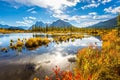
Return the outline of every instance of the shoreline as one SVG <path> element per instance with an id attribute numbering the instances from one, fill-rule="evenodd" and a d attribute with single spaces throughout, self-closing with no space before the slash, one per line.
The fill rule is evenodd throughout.
<path id="1" fill-rule="evenodd" d="M 1 71 L 0 75 L 0 79 L 3 80 L 8 80 L 6 79 L 13 80 L 33 80 L 34 77 L 38 77 L 41 79 L 39 80 L 44 80 L 45 76 L 48 75 L 48 76 L 53 75 L 54 77 L 54 74 L 52 70 L 52 68 L 56 66 L 56 65 L 60 67 L 61 71 L 64 70 L 72 70 L 73 66 L 75 66 L 72 62 L 72 65 L 69 61 L 68 63 L 68 58 L 75 57 L 75 55 L 69 55 L 64 57 L 60 56 L 62 57 L 58 56 L 58 57 L 55 55 L 52 55 L 48 57 L 48 55 L 43 55 L 45 54 L 31 58 L 31 56 L 24 58 L 19 59 L 21 60 L 15 60 L 18 58 L 13 59 L 10 61 L 9 59 L 7 60 L 0 61 L 0 71 Z M 42 56 L 46 56 L 46 58 L 44 57 Z M 55 56 L 57 57 L 55 58 L 54 58 Z M 26 60 L 26 62 L 23 61 Z M 41 59 L 44 58 L 46 59 Z"/>

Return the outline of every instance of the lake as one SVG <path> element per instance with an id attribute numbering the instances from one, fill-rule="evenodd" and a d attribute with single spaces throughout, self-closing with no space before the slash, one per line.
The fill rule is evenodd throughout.
<path id="1" fill-rule="evenodd" d="M 78 49 L 81 49 L 88 46 L 92 43 L 94 44 L 96 42 L 99 49 L 101 48 L 102 44 L 102 42 L 100 38 L 99 37 L 89 36 L 85 35 L 85 37 L 81 39 L 75 39 L 74 41 L 70 40 L 66 42 L 62 42 L 58 44 L 52 41 L 53 39 L 54 38 L 50 35 L 47 35 L 43 33 L 13 33 L 9 34 L 0 34 L 0 48 L 4 48 L 4 47 L 8 48 L 8 52 L 0 52 L 0 69 L 1 67 L 0 71 L 3 71 L 3 73 L 0 73 L 0 77 L 4 80 L 6 78 L 1 75 L 9 73 L 8 76 L 10 79 L 8 80 L 15 80 L 13 74 L 17 72 L 20 67 L 21 72 L 23 67 L 20 66 L 29 63 L 41 64 L 36 67 L 40 67 L 42 64 L 42 67 L 43 69 L 36 74 L 34 74 L 34 76 L 36 76 L 44 69 L 45 69 L 46 73 L 51 71 L 49 71 L 49 70 L 56 65 L 60 66 L 62 69 L 66 69 L 66 67 L 70 64 L 67 59 L 70 57 L 75 57 L 76 52 L 77 54 Z M 28 49 L 24 47 L 22 50 L 22 52 L 19 52 L 16 50 L 9 49 L 10 41 L 10 40 L 17 41 L 19 37 L 21 39 L 27 38 L 26 39 L 32 38 L 34 37 L 47 37 L 53 42 L 51 42 L 46 46 L 41 46 L 33 50 L 28 50 Z M 23 77 L 19 76 L 15 78 L 22 78 L 19 80 L 24 80 Z M 12 68 L 14 68 L 13 73 L 10 73 Z M 33 75 L 30 75 L 28 76 L 31 78 L 33 78 Z M 6 68 L 9 67 L 9 69 L 6 73 Z M 19 73 L 19 74 L 23 76 L 23 72 Z M 46 75 L 44 71 L 44 76 Z M 9 77 L 11 76 L 13 76 L 13 77 Z M 19 68 L 18 67 L 19 64 Z"/>
<path id="2" fill-rule="evenodd" d="M 60 53 L 61 54 L 65 55 L 70 54 L 74 54 L 76 53 L 78 49 L 86 47 L 91 43 L 93 43 L 97 42 L 97 46 L 100 48 L 102 46 L 102 42 L 99 37 L 89 36 L 90 37 L 85 37 L 81 39 L 75 39 L 74 41 L 70 40 L 69 42 L 64 42 L 57 44 L 54 42 L 49 43 L 48 46 L 42 46 L 34 50 L 28 50 L 25 48 L 22 50 L 21 55 L 30 54 L 28 55 L 33 54 L 37 54 L 39 55 L 47 53 L 52 54 Z M 35 37 L 46 37 L 46 36 L 51 40 L 52 40 L 52 36 L 51 35 L 47 35 L 43 33 L 12 33 L 10 34 L 0 34 L 0 48 L 4 48 L 4 47 L 8 48 L 9 50 L 7 51 L 9 52 L 0 52 L 1 56 L 0 54 L 0 58 L 3 57 L 7 56 L 5 57 L 7 57 L 16 55 L 17 51 L 15 50 L 13 50 L 9 49 L 9 47 L 10 43 L 11 40 L 16 41 L 18 40 L 18 38 L 22 40 L 22 39 L 26 38 L 27 39 Z"/>

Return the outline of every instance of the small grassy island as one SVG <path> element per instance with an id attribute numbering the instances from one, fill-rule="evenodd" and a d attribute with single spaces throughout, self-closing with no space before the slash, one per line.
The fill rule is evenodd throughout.
<path id="1" fill-rule="evenodd" d="M 29 49 L 35 48 L 43 45 L 48 45 L 50 41 L 48 38 L 32 38 L 28 39 L 25 43 L 25 46 Z"/>

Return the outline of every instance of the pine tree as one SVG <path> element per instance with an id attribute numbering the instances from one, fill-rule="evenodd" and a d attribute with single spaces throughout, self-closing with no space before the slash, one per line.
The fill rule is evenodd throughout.
<path id="1" fill-rule="evenodd" d="M 117 22 L 118 32 L 118 36 L 120 36 L 120 12 L 117 18 Z"/>
<path id="2" fill-rule="evenodd" d="M 46 33 L 48 30 L 48 24 L 46 22 Z"/>
<path id="3" fill-rule="evenodd" d="M 118 20 L 117 25 L 120 29 L 120 12 L 117 18 Z"/>

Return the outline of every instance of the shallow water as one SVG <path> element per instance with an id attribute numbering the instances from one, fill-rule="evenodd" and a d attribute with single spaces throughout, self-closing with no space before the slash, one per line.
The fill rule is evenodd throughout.
<path id="1" fill-rule="evenodd" d="M 17 54 L 19 53 L 21 55 L 27 55 L 36 54 L 38 55 L 45 54 L 49 53 L 47 54 L 62 54 L 60 55 L 65 56 L 71 54 L 75 54 L 79 48 L 80 49 L 86 47 L 91 43 L 97 42 L 97 46 L 100 48 L 102 46 L 102 42 L 98 37 L 88 36 L 90 37 L 86 37 L 81 39 L 75 39 L 75 40 L 73 43 L 70 39 L 69 42 L 64 42 L 57 44 L 53 42 L 49 43 L 49 45 L 47 46 L 42 46 L 34 50 L 28 50 L 25 48 L 21 51 L 23 52 L 19 52 L 16 50 L 11 50 L 10 48 L 8 52 L 0 52 L 0 58 L 3 58 L 16 56 L 16 52 Z M 9 48 L 10 40 L 17 41 L 19 37 L 21 40 L 25 38 L 28 39 L 34 37 L 46 37 L 46 35 L 49 39 L 53 40 L 52 39 L 51 35 L 47 35 L 43 33 L 13 33 L 9 34 L 0 34 L 0 48 L 6 47 Z"/>
<path id="2" fill-rule="evenodd" d="M 40 77 L 40 80 L 44 80 L 44 76 L 48 75 L 53 74 L 52 72 L 52 68 L 57 65 L 63 70 L 66 70 L 70 68 L 70 64 L 72 66 L 70 62 L 68 62 L 68 58 L 75 57 L 76 52 L 77 54 L 78 49 L 80 49 L 88 46 L 89 44 L 97 42 L 97 45 L 100 49 L 102 45 L 102 42 L 99 37 L 89 36 L 90 37 L 85 37 L 81 39 L 75 39 L 75 41 L 70 40 L 66 42 L 62 42 L 58 44 L 54 42 L 51 42 L 47 45 L 49 46 L 41 46 L 38 48 L 34 50 L 28 50 L 25 48 L 21 51 L 23 52 L 18 52 L 17 50 L 13 50 L 9 49 L 10 50 L 6 53 L 7 52 L 0 52 L 0 79 L 5 80 L 7 80 L 9 77 L 9 80 L 33 80 L 34 77 Z M 0 48 L 7 47 L 9 47 L 9 44 L 11 39 L 15 41 L 17 41 L 18 38 L 22 39 L 24 38 L 28 39 L 34 37 L 47 37 L 52 40 L 52 39 L 51 35 L 48 35 L 39 33 L 35 34 L 37 33 L 13 33 L 9 34 L 0 34 Z M 23 70 L 25 69 L 25 65 L 29 63 L 33 63 L 36 64 L 36 68 L 39 69 L 36 73 L 32 72 L 28 70 L 29 71 Z M 16 74 L 18 76 L 13 76 Z M 73 65 L 74 67 L 74 64 Z M 5 75 L 7 76 L 4 76 Z"/>

